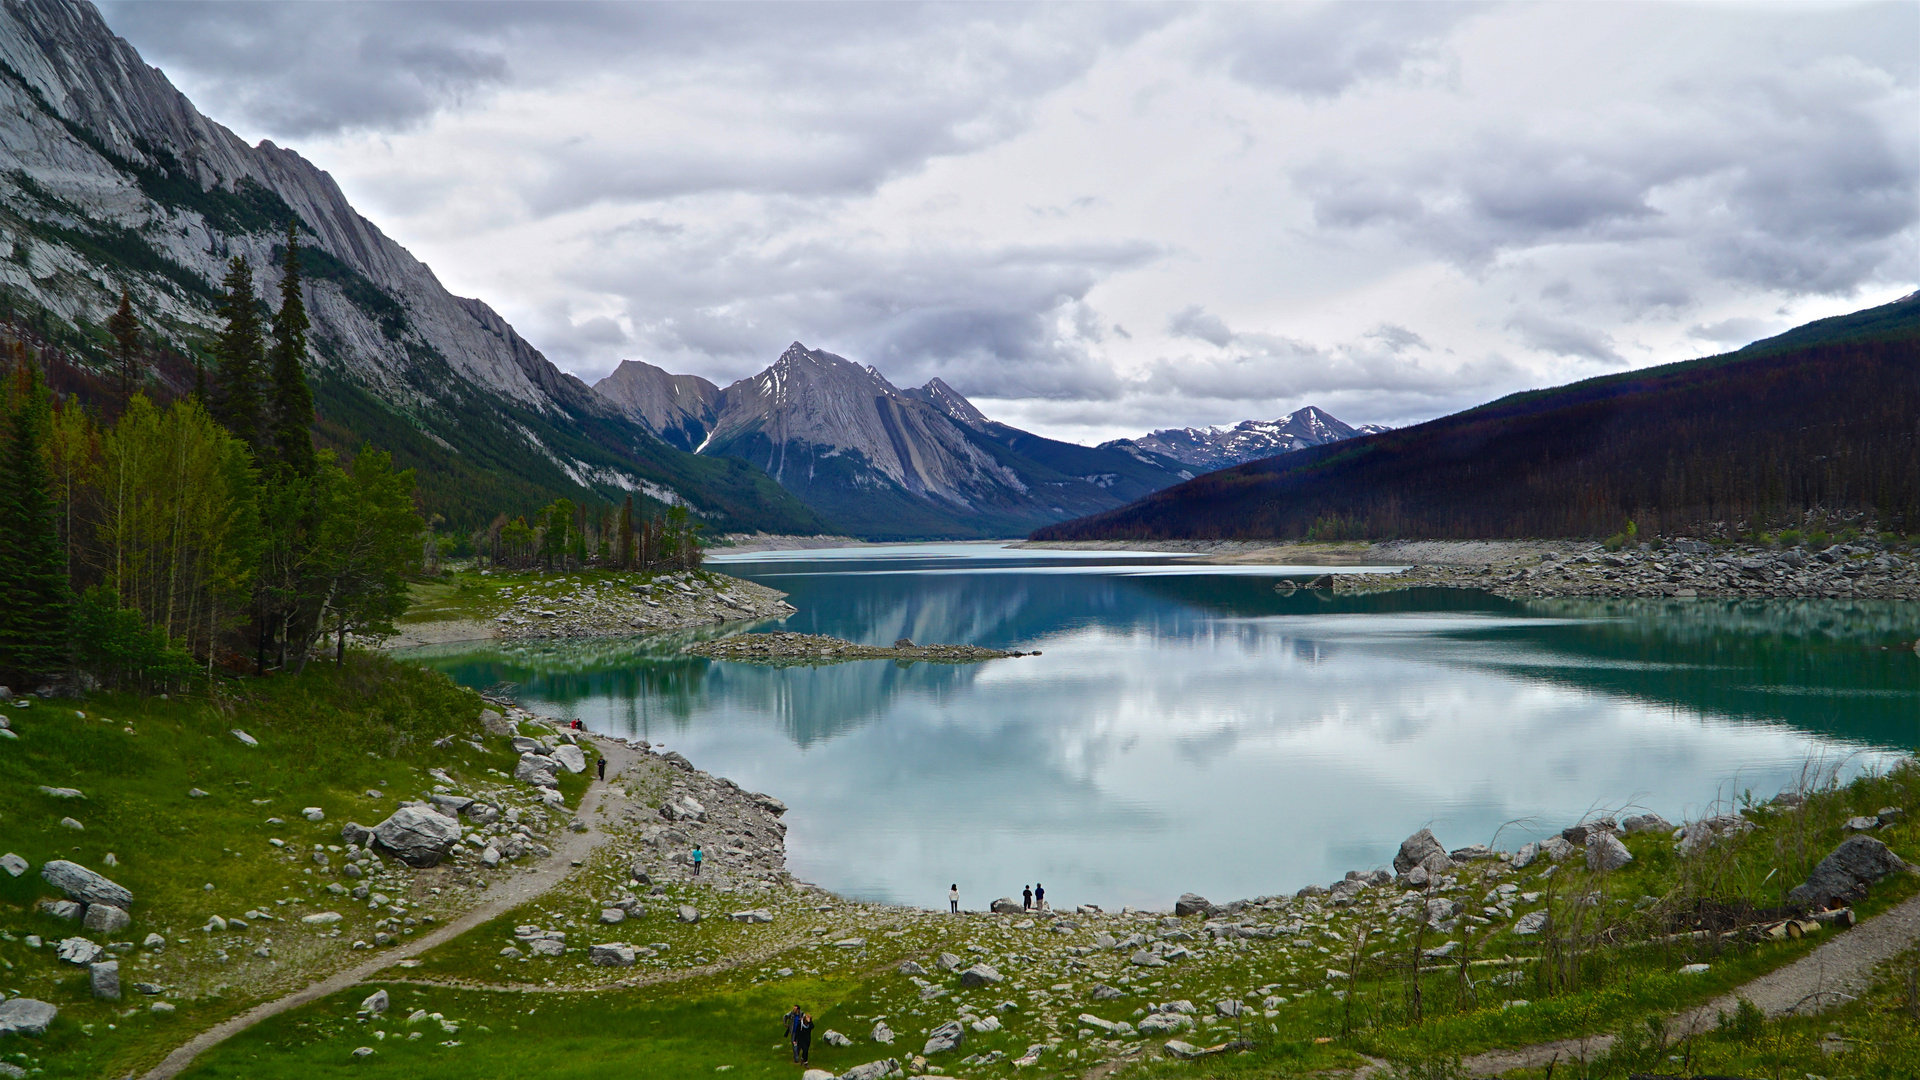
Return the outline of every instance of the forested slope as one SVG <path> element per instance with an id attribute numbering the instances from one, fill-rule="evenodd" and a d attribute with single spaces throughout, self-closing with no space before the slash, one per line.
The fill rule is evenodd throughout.
<path id="1" fill-rule="evenodd" d="M 1520 394 L 1422 425 L 1294 453 L 1205 475 L 1110 512 L 1040 529 L 1035 539 L 1077 539 L 1605 536 L 1634 519 L 1642 532 L 1749 527 L 1782 522 L 1811 510 L 1873 514 L 1885 530 L 1920 531 L 1920 295 L 1897 303 L 1810 325 L 1735 353 Z"/>

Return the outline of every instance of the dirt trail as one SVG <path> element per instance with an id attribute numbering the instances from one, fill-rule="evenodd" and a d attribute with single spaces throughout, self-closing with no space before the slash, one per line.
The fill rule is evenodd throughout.
<path id="1" fill-rule="evenodd" d="M 1721 1012 L 1733 1014 L 1740 998 L 1749 1000 L 1770 1018 L 1815 1013 L 1856 998 L 1872 985 L 1875 967 L 1920 943 L 1920 896 L 1915 896 L 1894 908 L 1834 936 L 1807 955 L 1789 965 L 1755 979 L 1699 1007 L 1682 1012 L 1669 1019 L 1668 1031 L 1676 1039 L 1713 1029 Z M 1614 1037 L 1606 1033 L 1513 1049 L 1491 1051 L 1465 1059 L 1462 1064 L 1471 1077 L 1496 1077 L 1518 1068 L 1544 1068 L 1554 1059 L 1564 1063 L 1593 1059 L 1611 1048 Z"/>
<path id="2" fill-rule="evenodd" d="M 143 1080 L 169 1080 L 187 1068 L 201 1053 L 268 1018 L 328 996 L 376 977 L 380 972 L 443 943 L 547 892 L 571 872 L 575 860 L 583 860 L 609 836 L 598 823 L 617 821 L 626 796 L 614 781 L 641 753 L 620 742 L 595 737 L 596 747 L 608 759 L 610 782 L 593 784 L 582 799 L 576 815 L 589 826 L 584 834 L 562 830 L 556 841 L 553 855 L 527 873 L 508 878 L 492 887 L 485 902 L 432 932 L 382 951 L 377 957 L 348 968 L 287 995 L 260 1004 L 197 1035 L 168 1054 L 158 1065 L 144 1074 Z M 598 812 L 604 804 L 607 815 Z"/>

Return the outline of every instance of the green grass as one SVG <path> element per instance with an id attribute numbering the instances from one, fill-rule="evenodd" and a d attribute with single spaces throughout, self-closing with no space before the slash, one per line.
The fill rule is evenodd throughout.
<path id="1" fill-rule="evenodd" d="M 346 879 L 311 861 L 314 844 L 339 846 L 341 824 L 351 819 L 370 825 L 430 789 L 429 766 L 476 779 L 510 772 L 516 757 L 496 737 L 482 753 L 460 738 L 438 751 L 430 744 L 446 733 L 478 734 L 479 697 L 436 674 L 363 653 L 350 653 L 345 667 L 314 663 L 300 676 L 221 681 L 218 694 L 147 698 L 121 695 L 0 705 L 20 737 L 0 742 L 0 851 L 15 851 L 34 867 L 18 878 L 0 873 L 0 984 L 12 995 L 36 996 L 60 1006 L 62 1016 L 44 1040 L 12 1040 L 0 1053 L 28 1052 L 53 1076 L 119 1075 L 156 1057 L 189 1034 L 281 987 L 302 984 L 311 965 L 338 966 L 343 944 L 371 935 L 364 906 L 326 889 L 357 884 Z M 37 874 L 40 864 L 61 857 L 105 873 L 134 892 L 133 925 L 112 937 L 133 946 L 120 956 L 126 1001 L 94 1002 L 83 970 L 55 960 L 51 947 L 30 948 L 28 934 L 53 942 L 83 931 L 38 909 L 37 902 L 58 896 Z M 218 940 L 200 930 L 209 915 L 237 916 L 253 908 L 279 917 Z M 348 917 L 338 942 L 298 923 L 300 915 L 337 909 Z M 162 984 L 179 1011 L 170 1017 L 152 1015 L 133 982 Z M 430 893 L 423 882 L 416 899 L 421 916 L 443 910 L 452 897 Z M 78 789 L 84 798 L 55 798 L 39 791 L 42 786 Z M 158 953 L 137 946 L 156 931 L 168 941 Z M 246 730 L 260 745 L 248 748 L 230 732 Z M 325 821 L 305 821 L 306 807 L 321 807 Z M 64 816 L 81 822 L 80 832 L 59 824 Z"/>

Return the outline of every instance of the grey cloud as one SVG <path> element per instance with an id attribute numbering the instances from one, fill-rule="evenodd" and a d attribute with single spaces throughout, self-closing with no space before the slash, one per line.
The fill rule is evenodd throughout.
<path id="1" fill-rule="evenodd" d="M 1693 338 L 1721 345 L 1742 346 L 1780 331 L 1785 326 L 1777 321 L 1747 317 L 1732 317 L 1718 322 L 1692 325 L 1686 332 Z"/>
<path id="2" fill-rule="evenodd" d="M 1168 331 L 1177 336 L 1205 341 L 1219 347 L 1225 347 L 1233 342 L 1234 334 L 1218 316 L 1205 311 L 1201 306 L 1192 305 L 1174 314 L 1169 320 Z"/>
<path id="3" fill-rule="evenodd" d="M 1499 356 L 1444 366 L 1406 355 L 1404 348 L 1385 347 L 1371 334 L 1359 341 L 1324 347 L 1281 335 L 1244 332 L 1233 335 L 1234 350 L 1227 356 L 1188 356 L 1155 360 L 1140 384 L 1141 391 L 1187 398 L 1250 402 L 1297 399 L 1313 395 L 1343 394 L 1350 400 L 1361 396 L 1450 400 L 1514 384 L 1525 376 L 1521 369 Z"/>
<path id="4" fill-rule="evenodd" d="M 1367 334 L 1368 338 L 1379 341 L 1392 351 L 1399 352 L 1410 348 L 1429 349 L 1428 345 L 1420 335 L 1404 327 L 1383 323 Z"/>
<path id="5" fill-rule="evenodd" d="M 1582 358 L 1613 365 L 1626 363 L 1615 349 L 1615 344 L 1608 334 L 1568 322 L 1554 319 L 1535 313 L 1523 313 L 1510 318 L 1507 324 L 1528 347 L 1551 354 Z"/>
<path id="6" fill-rule="evenodd" d="M 1406 152 L 1336 151 L 1301 166 L 1293 176 L 1324 229 L 1388 229 L 1478 274 L 1512 253 L 1552 247 L 1633 252 L 1593 268 L 1611 279 L 1608 295 L 1634 318 L 1653 308 L 1688 306 L 1699 278 L 1797 293 L 1843 294 L 1886 274 L 1909 274 L 1915 227 L 1920 218 L 1920 154 L 1910 126 L 1889 127 L 1887 112 L 1920 70 L 1911 51 L 1890 72 L 1871 72 L 1809 54 L 1785 59 L 1785 70 L 1677 85 L 1664 111 L 1625 108 L 1579 129 L 1542 123 L 1463 132 L 1460 137 Z M 1847 12 L 1802 14 L 1797 20 L 1823 23 L 1856 17 Z M 1911 8 L 1895 22 L 1914 24 Z M 1905 25 L 1910 40 L 1920 26 Z"/>
<path id="7" fill-rule="evenodd" d="M 1442 38 L 1480 6 L 1466 3 L 1348 3 L 1240 5 L 1211 9 L 1202 60 L 1222 63 L 1233 78 L 1258 87 L 1315 98 L 1333 97 L 1366 80 L 1395 77 L 1438 55 Z"/>

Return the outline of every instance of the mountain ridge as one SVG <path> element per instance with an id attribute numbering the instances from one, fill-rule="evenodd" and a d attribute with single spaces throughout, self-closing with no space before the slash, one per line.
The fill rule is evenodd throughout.
<path id="1" fill-rule="evenodd" d="M 216 327 L 215 287 L 231 254 L 249 258 L 263 298 L 278 286 L 277 246 L 289 217 L 301 225 L 312 348 L 306 362 L 322 414 L 316 431 L 349 450 L 367 430 L 395 434 L 400 464 L 418 466 L 427 508 L 467 523 L 562 496 L 686 502 L 718 526 L 813 532 L 825 523 L 774 484 L 677 451 L 547 359 L 483 300 L 452 296 L 428 267 L 355 210 L 332 177 L 296 153 L 265 140 L 253 147 L 199 111 L 83 0 L 5 0 L 0 9 L 0 283 L 7 308 L 42 321 L 61 345 L 96 364 L 104 354 L 101 326 L 126 288 L 150 338 L 186 353 L 202 351 Z M 455 447 L 484 448 L 487 466 L 476 471 Z"/>
<path id="2" fill-rule="evenodd" d="M 1230 427 L 1159 429 L 1139 438 L 1113 440 L 1099 445 L 1103 448 L 1135 448 L 1170 457 L 1204 473 L 1242 463 L 1357 436 L 1391 430 L 1381 425 L 1350 426 L 1314 406 L 1307 406 L 1273 421 L 1246 420 Z"/>

